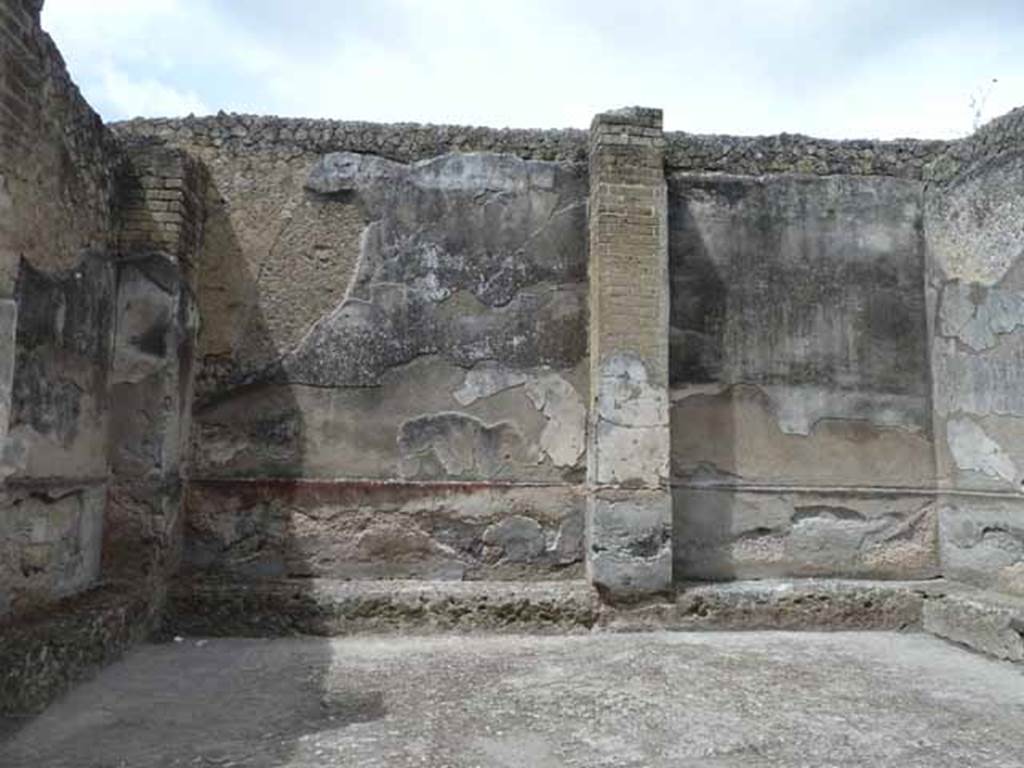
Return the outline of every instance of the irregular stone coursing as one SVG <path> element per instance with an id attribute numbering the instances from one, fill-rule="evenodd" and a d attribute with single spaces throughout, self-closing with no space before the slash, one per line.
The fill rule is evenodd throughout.
<path id="1" fill-rule="evenodd" d="M 0 622 L 0 714 L 22 716 L 38 713 L 75 684 L 118 658 L 127 648 L 145 638 L 152 628 L 151 617 L 147 613 L 150 603 L 148 595 L 118 587 L 107 586 L 61 601 L 43 610 L 36 610 L 19 622 L 7 624 Z"/>
<path id="2" fill-rule="evenodd" d="M 764 491 L 746 490 L 740 488 L 673 488 L 675 523 L 673 552 L 677 577 L 692 580 L 822 576 L 851 578 L 924 579 L 940 575 L 935 503 L 927 496 L 877 492 L 849 493 Z"/>
<path id="3" fill-rule="evenodd" d="M 285 154 L 345 151 L 379 155 L 402 162 L 415 161 L 450 152 L 503 152 L 530 159 L 585 161 L 588 137 L 584 130 L 532 130 L 408 124 L 392 125 L 219 113 L 208 117 L 137 119 L 112 125 L 115 132 L 124 138 L 156 138 L 170 144 L 210 147 L 231 155 L 265 150 Z M 671 169 L 757 175 L 776 173 L 889 176 L 912 179 L 949 179 L 964 167 L 1018 148 L 1024 129 L 1024 110 L 1018 109 L 987 124 L 973 135 L 961 140 L 828 140 L 794 134 L 747 137 L 666 132 L 666 166 Z"/>
<path id="4" fill-rule="evenodd" d="M 400 162 L 414 162 L 453 152 L 493 152 L 540 160 L 578 162 L 586 161 L 587 135 L 585 130 L 496 129 L 484 127 L 414 124 L 392 124 L 231 114 L 221 112 L 214 116 L 177 118 L 138 119 L 112 124 L 112 130 L 127 141 L 156 139 L 174 145 L 214 149 L 225 154 L 239 155 L 270 150 L 281 156 L 338 152 L 351 152 L 376 155 Z"/>
<path id="5" fill-rule="evenodd" d="M 39 8 L 32 2 L 4 2 L 0 31 L 0 99 L 4 105 L 0 117 L 0 297 L 11 298 L 22 258 L 36 269 L 50 272 L 74 268 L 85 251 L 100 252 L 111 242 L 114 199 L 122 162 L 121 151 L 112 135 L 82 97 L 69 76 L 59 51 L 39 24 Z"/>
<path id="6" fill-rule="evenodd" d="M 1014 594 L 1024 596 L 1024 502 L 1018 499 L 964 495 L 949 495 L 943 499 L 940 514 L 940 542 L 943 572 L 952 578 Z"/>
<path id="7" fill-rule="evenodd" d="M 454 579 L 505 578 L 534 579 L 579 577 L 583 560 L 583 496 L 571 486 L 543 486 L 441 483 L 269 481 L 223 481 L 193 484 L 188 493 L 185 569 L 252 578 L 295 576 L 352 579 L 387 578 Z"/>
<path id="8" fill-rule="evenodd" d="M 586 631 L 596 622 L 600 606 L 595 592 L 583 582 L 444 582 L 438 583 L 387 581 L 340 582 L 324 580 L 272 580 L 246 584 L 207 580 L 182 581 L 172 593 L 169 607 L 167 631 L 186 635 L 256 637 L 297 634 L 329 636 L 407 631 L 423 634 L 443 632 L 455 633 L 477 631 L 523 633 L 561 633 Z"/>

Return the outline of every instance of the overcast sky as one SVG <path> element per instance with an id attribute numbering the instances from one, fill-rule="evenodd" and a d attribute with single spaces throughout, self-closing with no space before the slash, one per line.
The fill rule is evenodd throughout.
<path id="1" fill-rule="evenodd" d="M 704 133 L 762 134 L 785 131 L 832 137 L 953 137 L 969 132 L 979 116 L 984 121 L 1024 103 L 1024 0 L 430 0 L 46 0 L 42 23 L 55 39 L 85 96 L 106 120 L 228 111 L 359 120 L 453 123 L 524 127 L 587 126 L 594 112 L 631 104 L 664 108 L 666 128 Z"/>

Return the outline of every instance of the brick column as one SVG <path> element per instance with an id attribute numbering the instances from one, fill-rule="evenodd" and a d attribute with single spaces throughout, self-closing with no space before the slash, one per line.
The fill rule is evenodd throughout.
<path id="1" fill-rule="evenodd" d="M 596 115 L 591 126 L 589 231 L 590 243 L 590 389 L 588 471 L 587 567 L 590 580 L 610 597 L 635 597 L 663 590 L 671 586 L 671 498 L 668 483 L 669 452 L 667 196 L 663 165 L 662 111 L 634 107 Z"/>
<path id="2" fill-rule="evenodd" d="M 158 607 L 166 579 L 177 568 L 183 532 L 182 505 L 184 461 L 189 437 L 194 354 L 198 321 L 194 292 L 204 215 L 205 169 L 182 151 L 155 146 L 130 147 L 120 187 L 114 350 L 110 377 L 112 422 L 110 451 L 111 479 L 106 519 L 103 565 L 104 578 L 148 578 Z"/>

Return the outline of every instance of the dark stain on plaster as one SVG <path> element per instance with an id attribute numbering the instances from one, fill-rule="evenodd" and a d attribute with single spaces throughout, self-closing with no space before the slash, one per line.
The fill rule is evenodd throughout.
<path id="1" fill-rule="evenodd" d="M 447 155 L 414 165 L 398 164 L 378 157 L 346 155 L 326 168 L 336 176 L 310 183 L 316 194 L 346 191 L 357 196 L 371 221 L 364 233 L 358 269 L 346 298 L 312 327 L 303 341 L 270 366 L 258 371 L 239 370 L 229 361 L 221 365 L 219 392 L 262 382 L 329 387 L 378 386 L 385 371 L 425 355 L 439 354 L 458 366 L 470 367 L 484 360 L 496 360 L 510 366 L 571 368 L 585 358 L 587 346 L 587 178 L 583 168 L 571 164 L 524 161 L 507 155 Z"/>
<path id="2" fill-rule="evenodd" d="M 88 255 L 73 269 L 52 275 L 41 272 L 23 260 L 20 265 L 16 291 L 19 310 L 16 337 L 16 358 L 12 392 L 11 428 L 25 424 L 67 446 L 74 440 L 79 431 L 83 397 L 87 392 L 97 399 L 98 407 L 105 408 L 107 372 L 110 366 L 112 341 L 113 275 L 108 262 L 100 256 Z"/>
<path id="3" fill-rule="evenodd" d="M 398 437 L 399 449 L 404 461 L 416 465 L 407 476 L 458 477 L 465 475 L 480 476 L 493 476 L 506 474 L 509 468 L 526 460 L 524 441 L 517 428 L 508 421 L 489 426 L 474 417 L 459 413 L 449 412 L 417 417 L 402 424 Z"/>
<path id="4" fill-rule="evenodd" d="M 718 178 L 678 175 L 669 177 L 671 378 L 674 387 L 701 383 L 813 385 L 843 390 L 862 389 L 927 398 L 927 355 L 918 187 L 888 179 L 811 179 L 789 175 L 769 180 L 742 177 Z"/>

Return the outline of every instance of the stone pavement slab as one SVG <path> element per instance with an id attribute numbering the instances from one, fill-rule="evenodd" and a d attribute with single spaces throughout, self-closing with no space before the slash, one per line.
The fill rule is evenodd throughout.
<path id="1" fill-rule="evenodd" d="M 927 635 L 890 633 L 656 632 L 562 636 L 472 636 L 182 640 L 177 643 L 140 646 L 0 741 L 0 765 L 9 768 L 167 766 L 389 766 L 553 768 L 562 766 L 827 767 L 867 766 L 1020 768 L 1024 763 L 1024 668 L 976 655 Z"/>

